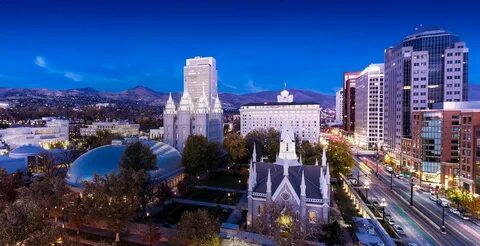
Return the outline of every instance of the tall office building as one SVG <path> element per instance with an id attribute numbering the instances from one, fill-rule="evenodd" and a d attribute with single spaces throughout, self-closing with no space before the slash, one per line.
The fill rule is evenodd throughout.
<path id="1" fill-rule="evenodd" d="M 164 119 L 164 142 L 176 148 L 182 152 L 189 135 L 201 135 L 206 137 L 210 141 L 223 142 L 223 111 L 217 90 L 217 79 L 216 63 L 214 57 L 196 57 L 192 59 L 188 59 L 184 68 L 184 91 L 178 106 L 174 102 L 170 93 L 163 115 Z"/>
<path id="2" fill-rule="evenodd" d="M 356 80 L 355 99 L 355 130 L 354 134 L 356 139 L 361 147 L 368 150 L 377 150 L 383 141 L 383 96 L 384 64 L 372 64 L 363 70 Z"/>
<path id="3" fill-rule="evenodd" d="M 193 104 L 197 104 L 199 100 L 202 96 L 204 92 L 208 99 L 207 104 L 208 107 L 212 107 L 215 102 L 215 97 L 218 93 L 217 88 L 217 79 L 216 60 L 212 57 L 200 57 L 196 56 L 198 57 L 187 59 L 184 68 L 184 90 L 189 92 Z"/>
<path id="4" fill-rule="evenodd" d="M 355 80 L 360 74 L 360 72 L 345 72 L 343 78 L 343 100 L 344 104 L 343 111 L 343 127 L 346 134 L 350 135 L 354 133 L 355 125 L 354 127 L 355 119 Z"/>
<path id="5" fill-rule="evenodd" d="M 396 159 L 400 159 L 402 137 L 411 137 L 411 117 L 413 111 L 429 109 L 435 103 L 447 101 L 462 101 L 467 100 L 468 72 L 468 49 L 463 41 L 462 43 L 459 37 L 442 29 L 436 28 L 419 28 L 411 35 L 407 36 L 400 44 L 385 50 L 384 115 L 385 119 L 384 130 L 385 134 L 384 139 L 387 152 L 394 155 Z"/>
<path id="6" fill-rule="evenodd" d="M 344 88 L 340 89 L 336 92 L 336 107 L 335 123 L 338 124 L 343 124 L 343 109 L 344 105 L 343 100 L 343 89 Z"/>

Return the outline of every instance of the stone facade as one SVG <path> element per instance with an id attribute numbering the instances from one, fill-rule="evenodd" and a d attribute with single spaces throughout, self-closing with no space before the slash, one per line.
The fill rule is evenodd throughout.
<path id="1" fill-rule="evenodd" d="M 272 202 L 284 207 L 288 206 L 293 209 L 294 213 L 298 214 L 300 219 L 305 220 L 310 224 L 328 224 L 331 192 L 329 168 L 327 164 L 326 155 L 324 149 L 322 160 L 322 165 L 308 166 L 303 164 L 297 158 L 295 150 L 295 142 L 293 136 L 293 129 L 287 126 L 282 129 L 280 148 L 279 154 L 275 163 L 251 162 L 248 184 L 248 203 L 247 224 L 249 227 L 253 226 L 267 204 Z M 256 152 L 254 147 L 252 160 L 256 160 Z"/>

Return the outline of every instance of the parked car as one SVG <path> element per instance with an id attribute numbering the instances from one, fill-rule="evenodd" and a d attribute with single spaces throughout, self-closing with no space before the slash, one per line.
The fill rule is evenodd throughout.
<path id="1" fill-rule="evenodd" d="M 442 206 L 443 207 L 448 207 L 450 203 L 449 200 L 448 200 L 444 198 L 438 198 L 437 203 L 438 204 Z"/>
<path id="2" fill-rule="evenodd" d="M 429 197 L 429 199 L 435 202 L 436 202 L 439 200 L 435 197 L 437 196 L 433 196 L 433 195 Z"/>
<path id="3" fill-rule="evenodd" d="M 415 243 L 408 243 L 408 246 L 417 246 L 417 244 Z"/>
<path id="4" fill-rule="evenodd" d="M 393 172 L 393 168 L 389 166 L 388 165 L 385 169 L 387 172 L 392 173 Z"/>
<path id="5" fill-rule="evenodd" d="M 389 225 L 391 226 L 395 225 L 395 221 L 393 219 L 389 219 L 388 222 Z"/>
<path id="6" fill-rule="evenodd" d="M 460 213 L 458 214 L 462 219 L 467 220 L 469 220 L 470 219 L 469 214 L 464 213 Z"/>
<path id="7" fill-rule="evenodd" d="M 394 230 L 399 234 L 402 235 L 406 234 L 405 233 L 402 227 L 398 225 L 393 225 Z"/>
<path id="8" fill-rule="evenodd" d="M 375 200 L 373 201 L 372 202 L 373 206 L 378 207 L 379 206 L 379 202 Z"/>
<path id="9" fill-rule="evenodd" d="M 454 213 L 452 214 L 458 214 L 456 215 L 460 214 L 460 211 L 458 209 L 454 208 L 450 208 L 450 210 L 449 208 L 450 212 Z"/>

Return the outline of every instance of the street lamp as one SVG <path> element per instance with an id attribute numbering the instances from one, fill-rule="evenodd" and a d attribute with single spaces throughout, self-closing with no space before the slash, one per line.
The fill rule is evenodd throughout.
<path id="1" fill-rule="evenodd" d="M 387 205 L 386 200 L 385 198 L 382 198 L 380 203 L 379 205 L 382 209 L 383 221 L 385 221 L 385 209 Z"/>
<path id="2" fill-rule="evenodd" d="M 410 206 L 413 206 L 413 194 L 414 180 L 415 179 L 411 178 L 410 187 L 411 185 L 411 191 L 410 189 L 411 193 L 410 202 Z"/>
<path id="3" fill-rule="evenodd" d="M 390 187 L 392 191 L 393 189 L 393 173 L 394 173 L 392 170 L 391 175 L 391 181 L 390 179 L 391 183 L 390 181 Z"/>
<path id="4" fill-rule="evenodd" d="M 367 180 L 364 185 L 365 191 L 366 200 L 368 203 L 368 191 L 370 187 L 370 182 L 371 181 Z"/>
<path id="5" fill-rule="evenodd" d="M 441 232 L 445 234 L 446 233 L 445 226 L 445 211 L 444 213 L 445 209 L 445 206 L 442 205 L 442 221 Z"/>

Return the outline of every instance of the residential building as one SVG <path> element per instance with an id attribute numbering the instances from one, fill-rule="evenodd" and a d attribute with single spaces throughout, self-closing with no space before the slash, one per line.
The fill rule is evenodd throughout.
<path id="1" fill-rule="evenodd" d="M 257 223 L 257 219 L 268 205 L 274 203 L 280 206 L 285 207 L 289 206 L 298 217 L 309 224 L 325 224 L 329 223 L 329 216 L 331 192 L 329 165 L 327 165 L 326 153 L 324 148 L 322 159 L 322 165 L 304 165 L 298 159 L 295 149 L 295 138 L 293 128 L 286 124 L 282 127 L 279 153 L 275 163 L 270 163 L 256 162 L 257 158 L 255 148 L 252 157 L 252 162 L 250 163 L 248 185 L 248 203 L 247 226 L 250 227 Z"/>
<path id="2" fill-rule="evenodd" d="M 383 91 L 384 69 L 384 64 L 371 64 L 361 72 L 359 76 L 356 78 L 355 97 L 355 129 L 354 136 L 359 146 L 367 150 L 378 150 L 379 144 L 383 142 Z"/>
<path id="3" fill-rule="evenodd" d="M 320 113 L 321 109 L 319 103 L 300 103 L 294 102 L 293 94 L 291 96 L 287 90 L 283 90 L 277 98 L 277 102 L 253 103 L 244 104 L 240 107 L 241 121 L 240 129 L 242 136 L 246 136 L 249 132 L 256 130 L 264 129 L 266 130 L 272 128 L 279 131 L 287 124 L 292 126 L 295 136 L 301 141 L 309 141 L 313 143 L 317 143 L 320 132 Z"/>
<path id="4" fill-rule="evenodd" d="M 480 179 L 476 180 L 480 169 L 477 169 L 478 160 L 478 142 L 480 138 L 480 102 L 471 101 L 473 102 L 447 102 L 434 104 L 431 109 L 416 111 L 412 113 L 412 137 L 408 138 L 403 138 L 402 145 L 402 164 L 411 169 L 415 176 L 424 181 L 442 184 L 445 189 L 454 186 L 462 187 L 472 192 L 477 192 L 480 187 Z"/>
<path id="5" fill-rule="evenodd" d="M 196 57 L 191 59 L 187 59 L 186 65 L 184 68 L 184 91 L 177 108 L 170 94 L 163 113 L 164 131 L 164 142 L 174 147 L 181 152 L 182 152 L 189 135 L 200 135 L 204 136 L 210 141 L 219 142 L 223 142 L 223 109 L 217 91 L 217 77 L 216 62 L 213 57 Z"/>
<path id="6" fill-rule="evenodd" d="M 32 125 L 24 126 L 11 126 L 8 128 L 0 130 L 0 141 L 9 146 L 10 150 L 19 146 L 26 145 L 32 145 L 41 146 L 52 143 L 69 141 L 69 121 L 64 119 L 49 117 L 45 117 L 40 119 L 32 121 Z"/>
<path id="7" fill-rule="evenodd" d="M 344 104 L 343 111 L 343 126 L 344 130 L 347 135 L 351 135 L 354 133 L 355 127 L 355 82 L 356 78 L 360 75 L 360 72 L 345 72 L 343 76 L 343 100 Z"/>
<path id="8" fill-rule="evenodd" d="M 384 117 L 384 140 L 387 152 L 393 155 L 398 162 L 400 158 L 402 137 L 410 138 L 413 134 L 411 122 L 413 111 L 430 109 L 433 104 L 446 101 L 467 101 L 468 73 L 468 49 L 465 43 L 461 41 L 459 37 L 440 28 L 421 28 L 417 29 L 413 34 L 408 36 L 399 44 L 385 50 Z"/>
<path id="9" fill-rule="evenodd" d="M 127 137 L 138 136 L 139 134 L 140 124 L 131 124 L 125 121 L 115 121 L 111 122 L 95 122 L 90 125 L 86 125 L 85 127 L 80 128 L 80 136 L 91 136 L 95 135 L 99 131 L 107 131 L 113 134 L 118 135 L 123 137 Z"/>
<path id="10" fill-rule="evenodd" d="M 335 123 L 339 124 L 343 124 L 343 109 L 344 105 L 343 98 L 343 89 L 344 88 L 340 89 L 336 92 L 336 99 L 335 110 L 336 108 L 335 115 Z"/>

